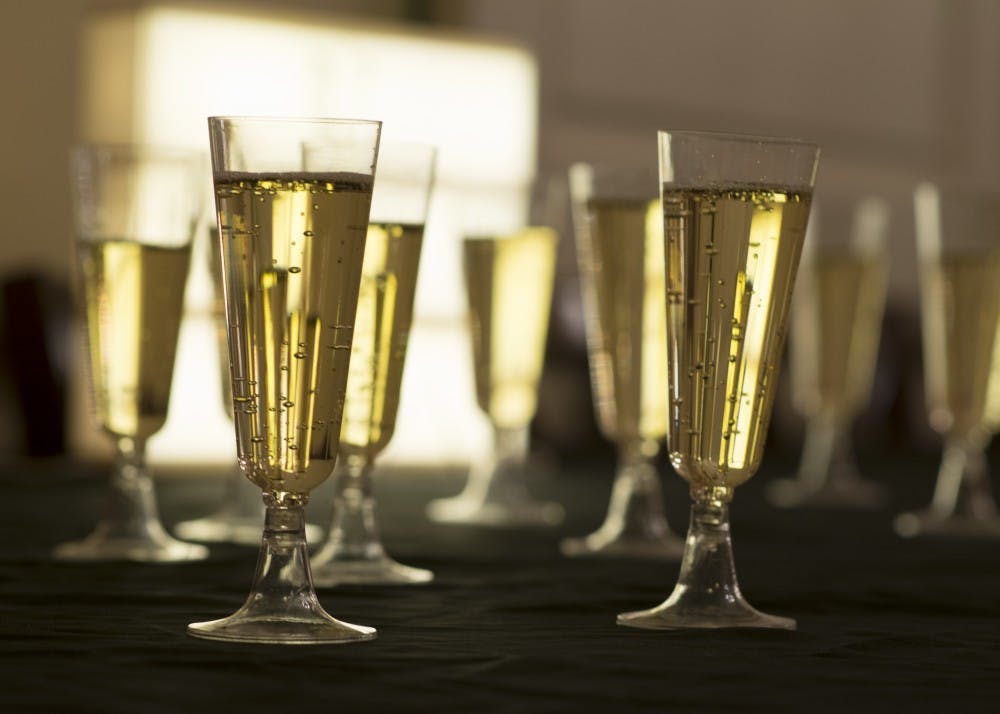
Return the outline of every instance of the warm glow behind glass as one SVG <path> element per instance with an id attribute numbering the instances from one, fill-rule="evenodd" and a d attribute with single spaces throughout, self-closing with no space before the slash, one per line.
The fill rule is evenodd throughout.
<path id="1" fill-rule="evenodd" d="M 322 16 L 291 17 L 284 10 L 229 13 L 164 5 L 95 16 L 84 36 L 81 131 L 85 139 L 163 144 L 207 149 L 206 117 L 213 115 L 325 116 L 382 119 L 384 141 L 416 141 L 438 146 L 438 176 L 429 214 L 406 371 L 422 375 L 418 385 L 404 376 L 397 431 L 383 461 L 462 463 L 488 448 L 488 432 L 475 404 L 471 360 L 467 344 L 459 246 L 462 233 L 508 230 L 525 222 L 526 187 L 534 172 L 537 106 L 537 72 L 533 56 L 518 47 L 371 25 L 348 24 Z M 232 457 L 232 427 L 219 407 L 217 370 L 207 367 L 205 354 L 216 347 L 210 312 L 211 294 L 204 249 L 196 256 L 188 295 L 188 319 L 181 335 L 170 420 L 150 446 L 151 457 L 161 461 L 224 461 Z"/>

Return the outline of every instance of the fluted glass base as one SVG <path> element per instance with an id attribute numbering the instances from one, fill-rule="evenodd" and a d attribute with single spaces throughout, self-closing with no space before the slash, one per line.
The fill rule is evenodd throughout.
<path id="1" fill-rule="evenodd" d="M 177 562 L 199 560 L 208 557 L 208 551 L 204 546 L 184 542 L 171 537 L 164 529 L 159 519 L 152 479 L 145 467 L 142 445 L 122 438 L 117 462 L 107 489 L 103 518 L 89 535 L 82 540 L 64 543 L 54 549 L 53 558 L 67 561 L 104 561 Z"/>
<path id="2" fill-rule="evenodd" d="M 616 623 L 629 627 L 666 630 L 688 628 L 757 628 L 796 629 L 796 622 L 789 618 L 774 616 L 759 612 L 746 601 L 739 588 L 733 559 L 728 518 L 728 509 L 725 503 L 716 502 L 695 502 L 692 508 L 690 525 L 680 574 L 673 592 L 665 602 L 654 608 L 620 614 Z"/>
<path id="3" fill-rule="evenodd" d="M 278 503 L 273 497 L 268 503 L 258 565 L 251 592 L 244 605 L 233 615 L 217 620 L 190 624 L 186 631 L 192 636 L 205 639 L 250 643 L 287 644 L 332 644 L 369 640 L 377 636 L 374 628 L 344 623 L 330 616 L 320 605 L 312 583 L 304 531 L 303 503 Z"/>
<path id="4" fill-rule="evenodd" d="M 926 509 L 900 514 L 894 521 L 895 530 L 901 537 L 933 536 L 994 539 L 1000 538 L 1000 517 L 992 490 L 987 463 L 982 444 L 950 440 L 945 446 L 932 501 Z"/>
<path id="5" fill-rule="evenodd" d="M 655 447 L 644 450 L 637 444 L 634 448 L 623 448 L 605 520 L 598 530 L 584 537 L 564 539 L 560 545 L 561 552 L 568 557 L 645 558 L 649 559 L 680 560 L 685 541 L 672 532 L 663 513 L 662 496 L 658 472 L 649 459 L 655 455 Z"/>

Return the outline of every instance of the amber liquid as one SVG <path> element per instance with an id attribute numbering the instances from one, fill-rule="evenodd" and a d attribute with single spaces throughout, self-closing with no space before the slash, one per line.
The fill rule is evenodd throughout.
<path id="1" fill-rule="evenodd" d="M 477 400 L 480 407 L 498 428 L 514 428 L 528 425 L 537 408 L 537 388 L 543 362 L 551 303 L 557 240 L 556 232 L 548 228 L 532 227 L 512 236 L 497 238 L 467 238 L 464 242 L 464 266 L 469 308 Z"/>
<path id="2" fill-rule="evenodd" d="M 372 223 L 368 229 L 349 373 L 341 436 L 340 452 L 344 455 L 359 455 L 371 460 L 387 445 L 394 431 L 409 333 L 412 319 L 415 291 L 424 226 Z"/>
<path id="3" fill-rule="evenodd" d="M 847 254 L 816 256 L 802 264 L 793 303 L 791 345 L 793 399 L 800 412 L 807 417 L 820 417 L 835 423 L 846 423 L 865 407 L 872 389 L 887 286 L 887 263 L 877 256 L 865 257 Z"/>
<path id="4" fill-rule="evenodd" d="M 215 188 L 219 220 L 238 458 L 242 469 L 259 487 L 273 492 L 306 493 L 329 476 L 337 455 L 372 187 L 370 177 L 351 174 L 315 174 L 262 176 L 233 174 L 216 178 Z"/>
<path id="5" fill-rule="evenodd" d="M 673 466 L 697 491 L 733 488 L 751 477 L 759 465 L 770 419 L 794 281 L 805 231 L 812 194 L 760 188 L 692 190 L 664 186 L 663 198 L 667 275 L 667 313 L 669 404 L 668 446 Z"/>
<path id="6" fill-rule="evenodd" d="M 78 252 L 85 306 L 94 399 L 98 424 L 113 436 L 144 440 L 160 429 L 166 420 L 179 328 L 182 316 L 184 291 L 190 260 L 190 247 L 157 247 L 126 240 L 80 241 Z"/>
<path id="7" fill-rule="evenodd" d="M 663 222 L 660 201 L 595 200 L 588 201 L 578 233 L 578 255 L 586 294 L 588 349 L 598 420 L 605 436 L 621 443 L 662 439 L 667 433 L 666 289 L 664 263 Z"/>
<path id="8" fill-rule="evenodd" d="M 931 425 L 940 433 L 974 443 L 983 443 L 998 425 L 1000 404 L 995 401 L 1000 394 L 1000 255 L 995 254 L 942 255 L 936 263 L 923 266 L 921 286 L 926 392 Z"/>

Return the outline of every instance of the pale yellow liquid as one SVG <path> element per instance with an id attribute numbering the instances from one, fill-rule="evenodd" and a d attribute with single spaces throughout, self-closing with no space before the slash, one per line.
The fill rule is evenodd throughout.
<path id="1" fill-rule="evenodd" d="M 369 225 L 354 332 L 340 447 L 342 456 L 359 455 L 370 460 L 386 446 L 394 431 L 409 333 L 412 317 L 417 274 L 424 227 L 420 225 L 380 224 Z"/>
<path id="2" fill-rule="evenodd" d="M 812 194 L 759 189 L 677 190 L 665 185 L 663 196 L 666 244 L 668 365 L 670 402 L 668 444 L 673 467 L 697 489 L 729 489 L 746 481 L 758 469 L 773 403 L 792 292 Z"/>
<path id="3" fill-rule="evenodd" d="M 994 254 L 942 255 L 937 263 L 923 266 L 921 283 L 926 393 L 931 425 L 942 434 L 973 442 L 984 442 L 990 432 L 996 428 L 997 404 L 989 399 L 996 398 L 1000 376 L 1000 346 L 997 339 L 1000 326 L 1000 255 Z"/>
<path id="4" fill-rule="evenodd" d="M 306 493 L 329 476 L 336 459 L 372 187 L 370 178 L 351 174 L 272 176 L 236 175 L 216 179 L 215 187 L 220 229 L 238 459 L 247 476 L 263 489 L 275 492 Z"/>
<path id="5" fill-rule="evenodd" d="M 156 247 L 125 240 L 79 242 L 78 249 L 86 314 L 92 381 L 97 420 L 101 427 L 112 435 L 144 440 L 160 429 L 166 420 L 186 280 L 190 259 L 190 247 Z"/>
<path id="6" fill-rule="evenodd" d="M 514 428 L 528 425 L 537 408 L 537 389 L 542 367 L 551 303 L 557 240 L 557 234 L 549 228 L 531 227 L 511 236 L 499 238 L 467 238 L 464 242 L 464 260 L 478 404 L 497 428 Z"/>
<path id="7" fill-rule="evenodd" d="M 585 290 L 589 291 L 587 306 L 587 331 L 592 381 L 600 426 L 606 437 L 621 443 L 663 439 L 667 430 L 666 298 L 662 215 L 660 201 L 590 200 L 585 207 L 585 220 L 578 233 L 578 252 Z"/>
<path id="8" fill-rule="evenodd" d="M 878 257 L 863 257 L 847 254 L 819 255 L 801 265 L 793 306 L 791 344 L 793 400 L 800 412 L 807 417 L 821 416 L 833 422 L 847 423 L 866 405 L 872 390 L 887 284 L 887 263 Z"/>

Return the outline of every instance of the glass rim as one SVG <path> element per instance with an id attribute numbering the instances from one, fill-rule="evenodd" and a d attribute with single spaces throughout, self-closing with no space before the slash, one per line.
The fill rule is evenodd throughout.
<path id="1" fill-rule="evenodd" d="M 291 117 L 256 115 L 216 115 L 207 117 L 209 123 L 235 122 L 246 123 L 273 124 L 300 124 L 378 126 L 382 126 L 383 120 L 358 118 L 316 117 Z"/>
<path id="2" fill-rule="evenodd" d="M 795 137 L 781 137 L 764 135 L 746 134 L 734 132 L 724 132 L 697 130 L 678 130 L 661 129 L 657 130 L 658 136 L 678 136 L 711 139 L 747 143 L 781 144 L 819 150 L 819 145 L 814 142 L 808 141 Z"/>

